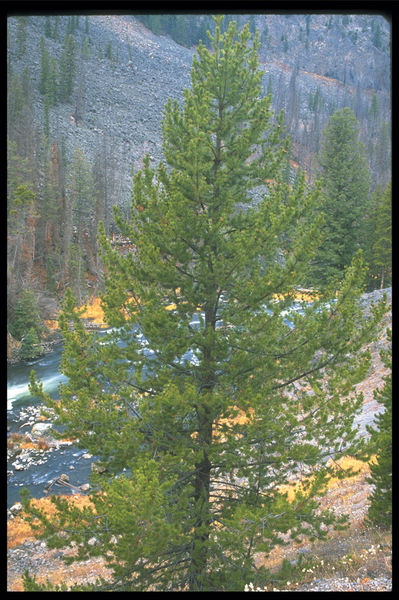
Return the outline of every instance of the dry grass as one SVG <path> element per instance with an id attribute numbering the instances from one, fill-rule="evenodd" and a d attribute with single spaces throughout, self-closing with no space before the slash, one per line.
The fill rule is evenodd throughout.
<path id="1" fill-rule="evenodd" d="M 101 301 L 99 297 L 92 297 L 85 306 L 85 309 L 81 316 L 84 319 L 89 320 L 93 323 L 99 326 L 105 326 L 107 325 L 102 307 L 101 306 Z M 313 290 L 298 290 L 295 294 L 294 299 L 309 302 L 313 301 L 317 296 Z M 58 322 L 55 318 L 51 320 L 45 320 L 44 323 L 49 330 L 58 330 Z M 178 307 L 173 303 L 164 308 L 168 311 L 174 310 Z M 128 299 L 131 303 L 135 302 L 133 297 Z M 175 293 L 179 294 L 181 288 L 177 288 Z M 277 294 L 276 299 L 280 298 Z"/>
<path id="2" fill-rule="evenodd" d="M 370 467 L 368 463 L 361 461 L 349 456 L 345 456 L 336 461 L 329 461 L 328 466 L 335 463 L 336 467 L 336 471 L 340 470 L 347 471 L 353 470 L 353 474 L 349 475 L 344 479 L 332 476 L 328 479 L 327 490 L 338 489 L 339 493 L 342 493 L 343 485 L 351 487 L 355 483 L 362 479 L 364 480 L 365 475 L 369 475 L 370 471 Z M 288 501 L 291 502 L 295 499 L 297 492 L 304 490 L 300 480 L 280 486 L 280 491 L 288 493 L 287 494 Z M 376 460 L 373 456 L 371 460 Z"/>
<path id="3" fill-rule="evenodd" d="M 105 560 L 101 557 L 93 558 L 88 561 L 72 563 L 72 565 L 67 566 L 58 558 L 51 555 L 56 551 L 46 550 L 46 554 L 51 566 L 38 566 L 34 574 L 38 583 L 46 583 L 48 579 L 52 584 L 58 585 L 64 583 L 68 586 L 75 584 L 81 584 L 94 583 L 99 577 L 110 578 L 112 572 L 106 566 Z M 29 540 L 33 541 L 35 537 L 28 523 L 24 522 L 22 515 L 16 517 L 8 522 L 7 533 L 7 549 L 9 550 L 18 546 Z M 32 505 L 42 508 L 47 516 L 54 516 L 56 510 L 49 497 L 48 498 L 32 499 Z M 76 495 L 74 496 L 61 496 L 80 509 L 90 505 L 90 499 L 86 496 Z M 8 587 L 9 591 L 23 591 L 22 575 L 8 577 L 10 581 Z M 70 549 L 64 553 L 70 555 L 76 553 L 76 548 Z"/>
<path id="4" fill-rule="evenodd" d="M 390 556 L 391 532 L 368 528 L 364 524 L 364 518 L 367 512 L 371 487 L 365 480 L 370 471 L 369 464 L 350 457 L 344 457 L 339 462 L 340 466 L 346 470 L 352 468 L 356 473 L 341 480 L 335 477 L 330 477 L 326 493 L 320 500 L 320 508 L 332 510 L 337 516 L 345 514 L 349 517 L 349 529 L 342 531 L 330 530 L 327 540 L 311 542 L 305 538 L 298 543 L 291 542 L 288 546 L 275 547 L 268 556 L 260 553 L 256 558 L 256 563 L 264 566 L 272 571 L 276 571 L 281 567 L 283 559 L 297 560 L 299 548 L 305 548 L 311 551 L 310 555 L 312 564 L 301 574 L 300 582 L 305 583 L 316 578 L 353 576 L 368 572 L 390 574 L 391 570 Z M 292 501 L 300 483 L 294 482 L 287 488 L 288 498 Z"/>
<path id="5" fill-rule="evenodd" d="M 28 540 L 34 540 L 34 535 L 30 526 L 23 520 L 24 512 L 22 514 L 7 522 L 7 548 L 10 549 L 18 546 Z M 50 498 L 43 498 L 39 499 L 32 499 L 32 505 L 43 510 L 47 516 L 54 516 L 56 510 Z M 90 501 L 87 496 L 79 495 L 75 495 L 73 496 L 62 496 L 65 498 L 71 503 L 80 508 L 90 505 Z"/>
<path id="6" fill-rule="evenodd" d="M 85 310 L 82 315 L 82 318 L 87 319 L 96 324 L 102 326 L 106 325 L 104 314 L 103 310 L 101 306 L 101 301 L 99 297 L 94 297 L 89 300 L 85 307 Z"/>
<path id="7" fill-rule="evenodd" d="M 99 297 L 92 297 L 88 302 L 82 315 L 82 319 L 87 319 L 100 326 L 105 326 L 104 314 L 101 306 Z M 59 328 L 58 322 L 57 318 L 49 320 L 44 320 L 44 325 L 50 330 L 58 330 Z"/>
<path id="8" fill-rule="evenodd" d="M 294 560 L 298 559 L 298 548 L 305 547 L 311 550 L 311 561 L 307 560 L 297 582 L 288 587 L 293 590 L 300 583 L 310 582 L 315 578 L 342 577 L 346 576 L 356 578 L 360 575 L 364 580 L 376 573 L 391 574 L 391 561 L 390 556 L 391 534 L 377 529 L 367 529 L 355 518 L 355 514 L 352 510 L 354 501 L 358 502 L 359 490 L 362 495 L 362 505 L 367 504 L 368 489 L 364 481 L 368 471 L 368 465 L 349 457 L 340 460 L 342 468 L 357 468 L 357 474 L 342 480 L 331 478 L 326 496 L 322 500 L 322 507 L 338 507 L 351 516 L 351 526 L 349 530 L 330 533 L 328 540 L 314 543 L 304 540 L 299 544 L 294 544 L 284 547 L 277 547 L 266 557 L 258 554 L 256 564 L 263 564 L 273 572 L 280 567 L 283 559 Z M 78 583 L 94 582 L 97 577 L 109 578 L 111 573 L 103 559 L 97 558 L 81 563 L 74 563 L 67 567 L 59 559 L 53 559 L 51 568 L 38 567 L 36 574 L 38 582 L 46 582 L 47 578 L 54 584 L 64 583 L 68 586 Z M 28 539 L 33 539 L 33 534 L 29 526 L 19 516 L 8 522 L 8 548 L 14 548 Z M 55 509 L 49 498 L 31 501 L 46 511 L 48 515 L 54 514 Z M 81 508 L 90 504 L 88 496 L 65 496 L 68 500 Z M 22 578 L 19 576 L 11 581 L 9 589 L 13 591 L 23 591 Z"/>
<path id="9" fill-rule="evenodd" d="M 21 444 L 30 442 L 30 438 L 27 436 L 16 432 L 10 434 L 7 439 L 7 448 L 11 450 L 18 448 L 22 445 Z"/>
<path id="10" fill-rule="evenodd" d="M 7 448 L 11 450 L 19 449 L 22 450 L 26 449 L 37 450 L 49 450 L 50 446 L 49 442 L 44 438 L 40 437 L 36 440 L 32 440 L 29 436 L 16 433 L 12 433 L 7 439 Z"/>
<path id="11" fill-rule="evenodd" d="M 392 530 L 368 529 L 364 529 L 347 532 L 338 532 L 332 535 L 325 541 L 306 545 L 310 552 L 292 574 L 290 582 L 282 584 L 282 590 L 293 591 L 300 590 L 302 585 L 311 583 L 316 580 L 344 579 L 364 585 L 376 577 L 392 577 Z M 282 559 L 276 560 L 262 561 L 273 574 L 281 567 Z M 285 559 L 295 562 L 298 558 L 297 549 L 285 553 Z M 265 586 L 257 591 L 279 591 L 277 582 Z"/>
<path id="12" fill-rule="evenodd" d="M 48 319 L 43 321 L 46 328 L 53 331 L 59 329 L 59 327 L 57 319 Z"/>
<path id="13" fill-rule="evenodd" d="M 111 580 L 112 571 L 106 565 L 104 559 L 98 557 L 90 560 L 90 563 L 86 562 L 77 562 L 67 566 L 61 560 L 56 560 L 57 566 L 52 570 L 41 567 L 35 575 L 37 584 L 46 584 L 48 581 L 54 585 L 59 585 L 64 584 L 68 587 L 79 584 L 87 585 L 94 582 L 100 578 Z M 9 587 L 9 591 L 24 591 L 22 577 L 18 576 Z"/>

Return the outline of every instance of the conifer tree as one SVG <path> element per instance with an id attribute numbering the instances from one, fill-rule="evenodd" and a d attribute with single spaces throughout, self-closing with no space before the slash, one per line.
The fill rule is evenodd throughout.
<path id="1" fill-rule="evenodd" d="M 380 287 L 382 288 L 391 282 L 392 264 L 392 231 L 391 198 L 391 183 L 389 183 L 375 208 L 375 234 L 373 238 L 373 245 L 372 249 L 373 263 L 375 270 L 379 275 L 380 281 Z"/>
<path id="2" fill-rule="evenodd" d="M 75 299 L 68 289 L 59 323 L 65 340 L 61 370 L 70 380 L 60 388 L 61 401 L 51 401 L 32 374 L 31 391 L 55 409 L 64 434 L 79 439 L 78 445 L 97 456 L 103 471 L 92 475 L 92 509 L 71 509 L 65 501 L 54 497 L 55 519 L 43 517 L 24 494 L 24 508 L 42 521 L 49 546 L 61 547 L 73 540 L 81 544 L 77 560 L 102 553 L 113 572 L 113 582 L 98 581 L 95 590 L 222 591 L 243 590 L 247 581 L 264 585 L 270 576 L 264 567 L 255 568 L 254 555 L 282 543 L 279 535 L 325 537 L 324 525 L 343 526 L 343 519 L 319 508 L 316 500 L 333 468 L 325 460 L 362 449 L 362 442 L 351 428 L 353 416 L 361 407 L 361 395 L 348 396 L 354 384 L 366 374 L 370 355 L 360 352 L 363 342 L 373 335 L 384 309 L 384 303 L 373 309 L 371 318 L 363 320 L 357 302 L 365 273 L 360 254 L 353 260 L 331 305 L 325 304 L 336 291 L 331 288 L 285 322 L 283 312 L 293 305 L 296 284 L 302 280 L 319 242 L 320 216 L 315 216 L 320 188 L 307 189 L 302 176 L 294 190 L 283 182 L 282 172 L 288 141 L 284 139 L 282 117 L 271 115 L 271 97 L 260 97 L 262 76 L 257 60 L 258 36 L 251 45 L 248 25 L 239 33 L 233 21 L 223 35 L 219 16 L 210 51 L 201 43 L 192 63 L 191 86 L 184 91 L 184 106 L 168 100 L 162 121 L 164 162 L 154 170 L 147 155 L 143 169 L 134 176 L 130 221 L 114 215 L 121 233 L 135 245 L 135 253 L 121 254 L 109 244 L 102 228 L 100 236 L 107 275 L 103 306 L 108 324 L 115 328 L 100 344 L 96 334 L 86 331 L 75 309 Z M 303 475 L 303 486 L 290 503 L 283 487 L 289 477 Z M 278 260 L 286 230 L 296 226 L 296 233 L 282 261 Z M 251 193 L 267 179 L 271 181 L 269 194 L 254 203 Z M 294 382 L 308 385 L 312 392 L 294 390 Z M 32 589 L 37 585 L 27 573 L 25 580 Z M 99 543 L 93 546 L 86 542 L 94 535 Z"/>
<path id="3" fill-rule="evenodd" d="M 362 248 L 364 252 L 365 260 L 369 266 L 368 279 L 368 288 L 372 290 L 389 286 L 392 280 L 392 247 L 391 182 L 383 191 L 379 185 L 371 196 L 367 205 L 365 217 L 362 224 Z"/>
<path id="4" fill-rule="evenodd" d="M 45 19 L 45 36 L 49 38 L 53 37 L 52 36 L 51 19 L 51 17 L 50 16 L 46 16 Z"/>
<path id="5" fill-rule="evenodd" d="M 108 41 L 105 50 L 105 57 L 112 61 L 113 60 L 112 43 L 111 41 Z"/>
<path id="6" fill-rule="evenodd" d="M 52 36 L 54 40 L 58 41 L 59 35 L 58 29 L 59 21 L 59 17 L 57 14 L 55 17 L 53 34 Z"/>
<path id="7" fill-rule="evenodd" d="M 91 227 L 94 222 L 95 205 L 94 192 L 94 185 L 92 177 L 91 166 L 82 150 L 77 148 L 72 157 L 69 170 L 70 176 L 69 180 L 68 201 L 70 208 L 70 219 L 65 225 L 65 238 L 69 245 L 74 238 L 77 245 L 70 244 L 64 257 L 68 262 L 73 261 L 73 265 L 69 264 L 69 270 L 71 277 L 70 282 L 80 302 L 81 301 L 83 286 L 85 279 L 87 264 L 84 258 L 90 251 L 89 245 Z M 71 228 L 74 228 L 76 233 L 72 235 Z"/>
<path id="8" fill-rule="evenodd" d="M 53 105 L 57 102 L 58 76 L 58 69 L 56 59 L 50 56 L 48 49 L 45 45 L 44 39 L 42 36 L 40 43 L 40 69 L 39 90 L 42 95 L 47 96 L 49 105 Z"/>
<path id="9" fill-rule="evenodd" d="M 46 94 L 44 99 L 43 110 L 44 116 L 43 131 L 46 138 L 49 138 L 49 113 L 50 103 L 49 96 L 50 95 Z"/>
<path id="10" fill-rule="evenodd" d="M 272 94 L 272 77 L 270 73 L 269 74 L 268 83 L 267 92 L 268 96 L 270 94 Z"/>
<path id="11" fill-rule="evenodd" d="M 72 33 L 66 36 L 64 43 L 63 50 L 60 58 L 59 75 L 59 97 L 62 102 L 67 102 L 72 94 L 74 84 L 76 69 L 76 43 Z"/>
<path id="12" fill-rule="evenodd" d="M 323 228 L 323 240 L 315 259 L 311 277 L 314 286 L 326 285 L 332 278 L 343 277 L 345 266 L 349 265 L 354 255 L 361 244 L 361 225 L 366 209 L 370 186 L 370 178 L 363 146 L 359 140 L 359 124 L 352 110 L 346 107 L 334 113 L 323 133 L 321 151 L 319 159 L 323 181 L 323 202 L 321 209 L 326 216 Z"/>
<path id="13" fill-rule="evenodd" d="M 49 52 L 45 44 L 45 41 L 42 35 L 40 42 L 40 69 L 39 90 L 42 95 L 46 94 L 48 75 L 49 77 L 49 71 L 50 59 Z"/>
<path id="14" fill-rule="evenodd" d="M 21 78 L 17 72 L 11 76 L 7 90 L 7 123 L 9 135 L 13 137 L 14 129 L 18 129 L 20 126 L 23 109 L 26 102 L 26 98 L 24 94 Z"/>
<path id="15" fill-rule="evenodd" d="M 371 118 L 373 123 L 377 122 L 379 108 L 378 110 L 378 102 L 377 95 L 373 94 L 371 106 L 369 112 Z"/>
<path id="16" fill-rule="evenodd" d="M 28 18 L 24 16 L 20 16 L 17 20 L 16 44 L 17 57 L 20 58 L 24 55 L 26 51 L 27 29 L 27 20 Z"/>
<path id="17" fill-rule="evenodd" d="M 31 268 L 35 242 L 35 230 L 37 211 L 37 202 L 32 174 L 31 161 L 27 158 L 22 157 L 18 152 L 17 144 L 11 140 L 8 140 L 7 155 L 7 232 L 8 236 L 7 253 L 7 268 L 10 279 L 9 296 L 14 298 L 19 295 L 28 271 Z"/>
<path id="18" fill-rule="evenodd" d="M 65 227 L 64 214 L 60 214 L 62 193 L 59 185 L 58 170 L 57 147 L 56 143 L 51 144 L 49 137 L 45 136 L 41 140 L 38 155 L 40 159 L 39 168 L 40 175 L 39 190 L 37 197 L 37 206 L 38 218 L 36 238 L 36 258 L 39 263 L 46 268 L 47 282 L 52 288 L 54 284 L 53 277 L 56 271 L 60 272 L 60 264 L 62 259 L 61 242 Z"/>
<path id="19" fill-rule="evenodd" d="M 377 134 L 374 151 L 376 171 L 377 180 L 384 186 L 386 185 L 390 177 L 391 169 L 391 142 L 390 135 L 391 127 L 389 122 L 383 122 Z"/>
<path id="20" fill-rule="evenodd" d="M 41 354 L 41 347 L 39 338 L 35 329 L 32 326 L 23 337 L 20 352 L 20 358 L 23 360 L 31 360 L 37 357 Z"/>
<path id="21" fill-rule="evenodd" d="M 11 332 L 14 337 L 18 340 L 22 340 L 25 335 L 30 331 L 33 331 L 36 336 L 42 331 L 42 324 L 36 299 L 34 292 L 31 290 L 23 290 L 15 306 L 12 317 Z"/>
<path id="22" fill-rule="evenodd" d="M 378 413 L 375 419 L 375 427 L 367 426 L 367 431 L 371 434 L 369 451 L 371 456 L 376 456 L 376 461 L 370 461 L 370 468 L 371 474 L 367 481 L 374 485 L 367 517 L 369 523 L 382 527 L 390 527 L 392 523 L 392 372 L 384 378 L 385 383 L 381 390 L 374 391 L 374 397 L 384 408 L 383 412 Z M 381 353 L 385 366 L 391 370 L 391 350 Z M 391 342 L 391 330 L 388 330 L 388 341 Z"/>

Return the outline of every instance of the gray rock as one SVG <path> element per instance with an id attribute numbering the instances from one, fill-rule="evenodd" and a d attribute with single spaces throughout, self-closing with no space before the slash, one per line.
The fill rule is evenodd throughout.
<path id="1" fill-rule="evenodd" d="M 50 423 L 46 423 L 40 422 L 38 423 L 37 423 L 32 427 L 31 434 L 35 436 L 42 436 L 49 432 L 52 428 L 52 424 Z"/>
<path id="2" fill-rule="evenodd" d="M 11 506 L 9 510 L 14 514 L 19 513 L 23 508 L 22 504 L 18 502 Z"/>
<path id="3" fill-rule="evenodd" d="M 97 544 L 98 542 L 97 538 L 95 537 L 93 537 L 88 540 L 88 544 L 89 546 L 93 546 Z"/>
<path id="4" fill-rule="evenodd" d="M 12 463 L 13 466 L 16 471 L 20 471 L 25 470 L 26 466 L 23 465 L 17 461 L 14 461 L 16 462 Z"/>

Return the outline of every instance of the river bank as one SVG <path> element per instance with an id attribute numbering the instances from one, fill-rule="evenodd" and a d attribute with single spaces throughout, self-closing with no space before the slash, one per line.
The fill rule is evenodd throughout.
<path id="1" fill-rule="evenodd" d="M 52 418 L 43 419 L 39 402 L 25 395 L 22 400 L 16 399 L 8 411 L 9 440 L 18 433 L 21 437 L 13 448 L 9 448 L 8 478 L 8 589 L 14 591 L 22 590 L 22 576 L 24 569 L 28 568 L 45 582 L 46 576 L 55 583 L 86 582 L 100 576 L 109 577 L 105 562 L 100 557 L 67 568 L 62 561 L 63 552 L 49 549 L 44 542 L 35 541 L 31 531 L 26 528 L 20 516 L 22 508 L 19 502 L 19 490 L 27 486 L 40 504 L 49 502 L 49 494 L 68 495 L 74 503 L 88 502 L 90 490 L 86 485 L 96 459 L 83 449 L 78 449 L 72 440 L 57 441 L 51 436 Z M 375 536 L 364 529 L 363 522 L 367 511 L 371 487 L 366 480 L 368 472 L 366 466 L 357 476 L 345 479 L 330 487 L 322 505 L 339 514 L 350 514 L 351 528 L 348 535 L 344 532 L 323 546 L 329 557 L 335 556 L 337 561 L 333 569 L 306 574 L 307 580 L 295 587 L 291 586 L 287 591 L 388 591 L 392 588 L 389 543 L 389 533 L 384 539 L 385 553 L 381 552 L 380 560 L 376 562 L 374 551 L 377 542 Z M 360 425 L 360 434 L 366 436 L 366 425 L 372 425 L 376 415 L 382 408 L 374 397 L 374 390 L 382 387 L 388 372 L 380 359 L 380 350 L 388 348 L 386 328 L 392 326 L 392 314 L 388 313 L 384 320 L 380 335 L 369 344 L 372 360 L 369 371 L 364 381 L 356 386 L 357 391 L 363 391 L 364 399 L 361 413 L 356 417 L 355 424 Z M 63 379 L 58 369 L 62 344 L 53 346 L 53 350 L 43 359 L 39 359 L 30 365 L 17 365 L 11 369 L 9 384 L 21 389 L 27 386 L 29 369 L 34 368 L 40 378 L 46 372 L 50 393 L 56 397 L 58 385 Z M 348 555 L 348 547 L 352 554 L 359 553 L 359 572 L 343 570 L 342 557 Z M 377 301 L 383 292 L 378 290 L 361 298 L 366 313 L 370 310 L 371 301 Z M 299 548 L 285 547 L 284 557 L 294 560 Z M 266 559 L 281 562 L 283 556 L 281 552 Z M 302 548 L 315 554 L 314 545 L 306 544 Z M 385 290 L 390 303 L 392 290 Z M 369 550 L 369 554 L 360 553 L 360 549 Z M 91 322 L 91 326 L 97 328 L 99 324 Z M 13 373 L 19 376 L 13 380 Z M 66 552 L 77 551 L 72 548 Z"/>
<path id="2" fill-rule="evenodd" d="M 40 343 L 40 353 L 36 358 L 40 359 L 44 356 L 54 351 L 57 346 L 62 343 L 62 335 L 58 327 L 58 314 L 49 319 L 43 320 L 44 329 Z M 101 307 L 101 299 L 98 297 L 92 297 L 87 303 L 81 318 L 87 330 L 103 330 L 109 327 L 105 321 L 104 313 Z M 25 361 L 20 358 L 21 342 L 12 337 L 9 332 L 7 335 L 7 366 L 16 365 L 20 363 L 29 364 L 30 361 Z"/>

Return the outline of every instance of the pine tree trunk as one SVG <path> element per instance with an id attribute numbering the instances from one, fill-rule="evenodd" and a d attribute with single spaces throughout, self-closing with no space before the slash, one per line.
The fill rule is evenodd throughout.
<path id="1" fill-rule="evenodd" d="M 204 448 L 204 457 L 202 461 L 195 466 L 197 472 L 195 481 L 194 502 L 197 507 L 196 512 L 198 518 L 195 524 L 190 571 L 189 576 L 189 591 L 203 591 L 204 584 L 206 580 L 208 553 L 207 541 L 208 543 L 210 522 L 209 515 L 209 504 L 211 464 L 206 451 Z M 212 438 L 212 422 L 204 417 L 200 422 L 200 427 L 206 435 L 204 437 L 204 445 L 210 445 Z"/>
<path id="2" fill-rule="evenodd" d="M 189 591 L 202 591 L 206 580 L 208 555 L 208 543 L 210 522 L 209 513 L 211 464 L 209 460 L 209 450 L 212 444 L 212 438 L 213 420 L 210 409 L 212 392 L 215 386 L 215 376 L 212 369 L 212 350 L 209 346 L 204 351 L 204 380 L 201 384 L 200 388 L 205 394 L 201 403 L 198 407 L 198 438 L 203 457 L 201 461 L 196 464 L 196 474 L 194 486 L 194 502 L 196 507 L 197 521 L 194 526 L 192 557 L 189 578 Z M 218 303 L 212 300 L 205 311 L 205 327 L 215 329 L 215 317 Z"/>

